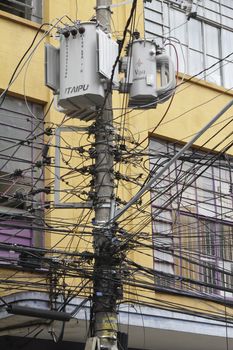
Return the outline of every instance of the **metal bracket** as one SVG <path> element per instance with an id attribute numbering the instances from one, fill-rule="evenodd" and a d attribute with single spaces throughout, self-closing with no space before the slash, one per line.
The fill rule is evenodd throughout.
<path id="1" fill-rule="evenodd" d="M 111 13 L 111 6 L 109 5 L 100 5 L 102 6 L 98 6 L 94 8 L 96 11 L 101 10 L 109 10 Z"/>
<path id="2" fill-rule="evenodd" d="M 61 126 L 63 127 L 58 127 L 55 132 L 55 146 L 56 144 L 55 153 L 55 178 L 54 185 L 55 189 L 54 200 L 54 207 L 57 208 L 63 208 L 70 209 L 77 208 L 75 209 L 82 208 L 93 208 L 93 201 L 79 202 L 81 203 L 73 202 L 61 202 L 60 199 L 60 191 L 59 193 L 60 187 L 60 154 L 59 150 L 60 144 L 60 140 L 61 132 L 83 131 L 85 132 L 89 131 L 87 127 L 67 126 Z"/>

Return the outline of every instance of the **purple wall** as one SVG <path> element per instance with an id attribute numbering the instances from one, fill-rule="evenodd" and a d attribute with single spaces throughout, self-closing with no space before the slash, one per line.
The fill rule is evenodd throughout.
<path id="1" fill-rule="evenodd" d="M 27 229 L 21 228 L 19 227 L 24 226 L 24 222 L 15 220 L 11 220 L 9 221 L 1 221 L 0 224 L 0 243 L 10 244 L 14 244 L 26 246 L 31 246 L 32 244 L 32 231 L 31 229 Z M 0 262 L 2 263 L 6 263 L 13 262 L 18 259 L 19 253 L 14 252 L 12 248 L 12 251 L 8 251 L 2 250 L 0 248 Z M 12 225 L 10 224 L 16 225 L 20 228 L 11 227 L 7 225 Z M 7 226 L 4 225 L 6 224 Z"/>

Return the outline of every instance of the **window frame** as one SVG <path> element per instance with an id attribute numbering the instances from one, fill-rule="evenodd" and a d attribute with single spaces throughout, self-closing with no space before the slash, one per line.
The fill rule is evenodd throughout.
<path id="1" fill-rule="evenodd" d="M 18 98 L 11 96 L 6 96 L 0 110 L 1 123 L 0 143 L 2 151 L 0 161 L 0 244 L 13 244 L 25 246 L 25 251 L 27 251 L 27 247 L 44 247 L 44 232 L 39 228 L 33 228 L 33 226 L 41 226 L 36 224 L 38 220 L 43 220 L 44 214 L 43 208 L 44 196 L 39 194 L 32 195 L 31 189 L 44 188 L 44 174 L 43 169 L 35 167 L 36 162 L 39 161 L 42 154 L 44 137 L 42 131 L 44 127 L 43 118 L 43 113 L 44 105 L 28 101 L 28 109 L 23 99 Z M 0 265 L 7 265 L 11 264 L 15 265 L 19 264 L 20 257 L 20 253 L 4 249 L 0 249 Z M 33 137 L 30 138 L 30 143 L 20 144 L 21 150 L 18 150 L 19 140 L 26 140 L 33 130 Z M 18 169 L 22 170 L 22 176 L 15 173 Z M 37 118 L 36 122 L 33 118 Z M 9 137 L 11 138 L 9 145 Z"/>
<path id="2" fill-rule="evenodd" d="M 0 4 L 0 10 L 7 13 L 12 14 L 20 18 L 23 18 L 30 21 L 37 23 L 42 23 L 43 17 L 43 0 L 22 0 L 25 2 L 22 2 L 18 0 L 7 0 L 7 4 L 1 3 Z M 14 10 L 14 5 L 17 6 Z M 30 1 L 30 4 L 27 3 Z"/>
<path id="3" fill-rule="evenodd" d="M 191 287 L 193 294 L 213 296 L 225 296 L 228 298 L 233 298 L 233 292 L 225 292 L 220 288 L 225 287 L 229 288 L 228 284 L 230 274 L 226 271 L 221 271 L 221 263 L 226 265 L 231 261 L 233 267 L 233 258 L 231 250 L 233 246 L 233 217 L 225 216 L 225 210 L 223 207 L 222 217 L 219 217 L 218 202 L 215 197 L 219 192 L 219 197 L 225 197 L 225 188 L 221 186 L 221 183 L 225 183 L 231 170 L 219 169 L 217 164 L 212 166 L 208 171 L 208 178 L 213 179 L 213 205 L 215 209 L 215 215 L 205 215 L 199 211 L 199 199 L 197 191 L 202 192 L 196 180 L 193 186 L 194 190 L 193 204 L 197 202 L 197 209 L 191 205 L 190 210 L 182 206 L 184 193 L 182 193 L 181 205 L 177 207 L 174 199 L 172 204 L 167 207 L 163 205 L 162 198 L 155 200 L 156 196 L 159 191 L 158 186 L 151 190 L 152 233 L 154 248 L 154 266 L 156 274 L 155 281 L 156 287 L 166 288 L 190 293 Z M 150 142 L 150 153 L 153 152 L 156 160 L 150 159 L 151 171 L 153 168 L 153 164 L 158 164 L 158 154 L 165 158 L 167 151 L 172 157 L 172 152 L 177 152 L 180 147 L 179 143 L 170 141 L 157 137 L 151 137 Z M 159 186 L 163 188 L 164 184 L 168 186 L 174 181 L 168 171 L 164 176 L 163 182 L 159 182 Z M 193 223 L 186 232 L 183 217 L 187 217 L 187 223 L 191 220 Z M 231 209 L 233 209 L 233 197 L 229 192 L 229 198 Z M 205 279 L 208 284 L 212 282 L 213 286 L 204 287 Z M 219 180 L 214 170 L 215 167 L 219 172 Z M 171 197 L 173 190 L 170 190 L 166 197 Z M 174 191 L 177 192 L 179 184 L 175 184 Z M 210 239 L 217 243 L 210 246 Z M 199 285 L 195 283 L 192 279 L 200 281 Z M 212 231 L 214 235 L 212 238 L 208 236 Z M 199 151 L 197 152 L 204 155 L 207 152 Z M 163 225 L 163 229 L 159 231 L 159 225 Z M 205 184 L 203 183 L 205 191 L 208 192 Z M 163 162 L 163 158 L 160 159 L 161 167 Z M 190 266 L 191 272 L 185 267 Z M 203 227 L 205 230 L 205 235 L 203 235 Z M 194 256 L 197 260 L 192 262 Z M 177 174 L 172 175 L 177 179 Z M 215 188 L 217 182 L 219 188 Z M 185 237 L 182 233 L 184 229 Z M 186 251 L 183 249 L 187 245 Z M 232 184 L 232 177 L 230 181 Z"/>
<path id="4" fill-rule="evenodd" d="M 180 53 L 180 47 L 174 39 L 170 39 L 170 43 L 176 46 L 179 54 L 179 72 L 194 75 L 204 70 L 203 74 L 198 76 L 198 77 L 212 83 L 229 88 L 233 86 L 228 78 L 230 76 L 226 72 L 228 69 L 233 72 L 233 56 L 226 59 L 219 65 L 214 66 L 212 70 L 204 71 L 212 64 L 208 64 L 208 60 L 222 60 L 227 54 L 223 58 L 224 44 L 222 39 L 225 31 L 225 35 L 232 33 L 233 37 L 233 19 L 232 22 L 232 27 L 224 25 L 222 18 L 224 17 L 220 12 L 220 21 L 217 22 L 198 14 L 197 19 L 191 19 L 181 26 L 181 31 L 183 27 L 185 38 L 185 43 L 181 42 L 184 52 L 186 64 L 186 69 L 182 58 L 183 54 Z M 144 5 L 145 31 L 145 36 L 148 38 L 152 36 L 158 43 L 158 44 L 163 46 L 163 42 L 172 28 L 171 21 L 171 16 L 173 12 L 183 14 L 185 19 L 185 10 L 183 9 L 175 3 L 167 0 L 162 1 L 160 0 L 155 0 L 153 5 L 146 2 Z M 217 55 L 209 55 L 206 51 L 206 29 L 208 25 L 218 30 L 218 41 L 219 49 Z M 193 20 L 201 24 L 201 28 L 202 42 L 201 41 L 202 51 L 192 48 L 191 49 L 189 37 L 190 27 Z M 198 67 L 202 67 L 197 71 L 193 71 L 193 62 L 191 65 L 191 56 L 194 52 L 200 54 L 203 60 L 198 62 Z M 153 13 L 157 13 L 161 14 L 162 21 L 160 22 L 153 21 Z M 169 51 L 176 61 L 176 56 L 172 47 L 170 45 Z M 160 33 L 155 34 L 155 29 L 153 32 L 153 28 L 161 28 Z M 160 4 L 161 8 L 161 12 L 156 9 L 156 4 Z M 221 9 L 227 7 L 221 3 L 219 5 Z M 174 31 L 169 34 L 175 37 Z M 163 21 L 166 16 L 169 21 Z M 204 9 L 209 9 L 206 7 L 200 6 Z M 233 50 L 229 50 L 228 54 L 233 51 Z M 233 6 L 231 9 L 233 12 Z"/>

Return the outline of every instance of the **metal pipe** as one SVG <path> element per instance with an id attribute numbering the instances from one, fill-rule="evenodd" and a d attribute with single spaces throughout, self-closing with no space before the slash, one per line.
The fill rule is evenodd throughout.
<path id="1" fill-rule="evenodd" d="M 69 321 L 72 317 L 69 313 L 56 311 L 50 310 L 40 309 L 23 306 L 17 305 L 9 305 L 6 309 L 7 312 L 11 314 L 40 318 L 53 320 L 64 321 Z"/>

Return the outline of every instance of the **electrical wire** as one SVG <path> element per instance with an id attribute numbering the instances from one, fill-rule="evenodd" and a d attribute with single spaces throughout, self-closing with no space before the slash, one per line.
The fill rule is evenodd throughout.
<path id="1" fill-rule="evenodd" d="M 30 250 L 29 256 L 32 258 L 40 258 L 41 265 L 47 267 L 47 271 L 45 277 L 52 273 L 58 273 L 58 280 L 54 288 L 60 292 L 69 293 L 71 294 L 70 298 L 64 299 L 64 304 L 76 295 L 89 295 L 93 292 L 90 283 L 93 279 L 93 255 L 89 256 L 90 262 L 86 253 L 86 259 L 83 253 L 90 251 L 92 243 L 91 234 L 93 226 L 91 222 L 93 210 L 82 210 L 78 217 L 74 221 L 73 217 L 67 218 L 60 217 L 54 210 L 55 209 L 52 205 L 47 211 L 48 218 L 41 218 L 40 224 L 33 223 L 29 225 L 22 220 L 22 225 L 17 223 L 3 223 L 2 227 L 13 227 L 19 229 L 14 236 L 15 239 L 24 229 L 31 229 L 40 231 L 52 236 L 53 243 L 50 249 L 46 249 L 42 250 L 35 248 L 30 249 L 22 246 L 15 246 L 15 250 L 20 254 L 24 251 Z M 157 245 L 151 242 L 151 237 L 146 238 L 142 237 L 143 229 L 150 225 L 154 218 L 151 214 L 150 210 L 152 203 L 152 199 L 141 205 L 137 204 L 137 206 L 130 215 L 119 222 L 121 229 L 130 226 L 129 237 L 120 236 L 120 232 L 117 231 L 117 238 L 120 237 L 119 248 L 125 251 L 137 251 L 138 253 L 152 258 L 152 249 L 165 253 L 173 253 L 173 258 L 181 258 L 188 263 L 204 267 L 206 265 L 198 260 L 199 249 L 205 249 L 212 245 L 203 244 L 193 248 L 191 252 L 186 251 L 188 248 L 184 242 L 180 244 L 176 243 L 171 247 Z M 51 193 L 53 194 L 58 192 L 62 195 L 61 199 L 68 202 L 76 195 L 79 200 L 84 194 L 79 195 L 82 190 L 88 192 L 91 187 L 88 181 L 92 179 L 92 174 L 88 174 L 87 180 L 83 180 L 77 167 L 72 165 L 71 159 L 76 162 L 79 162 L 80 168 L 84 166 L 89 160 L 89 154 L 88 149 L 92 146 L 92 142 L 86 143 L 83 147 L 86 152 L 80 153 L 72 147 L 71 142 L 73 141 L 60 137 L 66 146 L 58 146 L 61 159 L 65 166 L 61 166 L 63 172 L 59 179 L 66 181 L 66 187 L 60 189 L 52 188 Z M 192 203 L 188 201 L 183 204 L 182 197 L 186 189 L 192 185 L 192 181 L 196 181 L 202 174 L 201 167 L 206 167 L 205 171 L 211 167 L 217 159 L 227 151 L 232 144 L 228 141 L 227 145 L 221 148 L 218 155 L 205 156 L 201 156 L 201 159 L 195 160 L 195 152 L 191 153 L 190 159 L 195 163 L 187 171 L 177 168 L 169 173 L 171 179 L 176 170 L 177 179 L 173 178 L 173 186 L 182 186 L 177 193 L 177 197 L 169 194 L 171 188 L 167 185 L 162 183 L 165 179 L 161 179 L 158 183 L 161 187 L 156 199 L 167 196 L 167 198 L 164 203 L 163 211 L 171 205 L 171 201 L 177 201 L 179 206 L 179 211 L 183 210 L 187 212 Z M 140 300 L 143 296 L 143 305 L 157 305 L 152 303 L 158 302 L 155 298 L 145 297 L 144 293 L 156 290 L 155 277 L 160 277 L 171 281 L 181 276 L 177 275 L 170 275 L 154 269 L 147 269 L 139 264 L 136 267 L 134 262 L 127 259 L 130 274 L 129 278 L 124 278 L 123 281 L 126 287 L 132 286 L 132 290 L 128 290 L 129 301 L 141 306 Z M 124 183 L 127 181 L 136 188 L 143 186 L 143 182 L 147 182 L 152 172 L 160 167 L 161 163 L 155 163 L 153 170 L 144 166 L 144 164 L 140 164 L 139 156 L 153 157 L 153 152 L 143 153 L 148 146 L 140 148 L 146 140 L 140 142 L 134 138 L 135 135 L 129 135 L 137 145 L 132 147 L 126 147 L 120 163 L 116 163 L 111 171 L 117 168 L 123 172 L 129 173 L 125 178 L 120 179 L 117 186 L 125 186 L 126 192 L 130 191 Z M 16 277 L 12 276 L 7 279 L 1 279 L 2 284 L 1 288 L 6 291 L 8 287 L 3 285 L 12 286 L 13 290 L 24 291 L 34 290 L 41 291 L 48 291 L 51 286 L 51 279 L 45 280 L 45 278 L 34 281 L 23 281 L 24 276 L 20 276 L 18 271 Z M 182 282 L 188 294 L 192 296 L 197 293 L 203 297 L 207 295 L 206 293 L 200 293 L 199 286 L 206 288 L 228 292 L 229 288 L 223 285 L 219 287 L 190 277 L 184 276 Z M 177 312 L 188 312 L 193 315 L 202 315 L 217 320 L 225 319 L 226 324 L 232 324 L 232 319 L 227 314 L 225 308 L 225 315 L 222 314 L 208 315 L 208 310 L 188 310 L 181 305 L 177 305 L 159 301 L 164 309 L 177 310 Z M 121 107 L 123 111 L 119 125 L 122 144 L 126 144 L 127 134 L 126 122 L 130 112 L 127 112 L 125 97 Z M 123 37 L 125 39 L 130 22 L 132 32 L 135 28 L 136 10 L 136 1 L 134 1 L 124 32 Z M 130 177 L 130 168 L 133 165 L 145 173 L 143 180 L 138 181 L 136 177 Z M 186 230 L 183 237 L 190 238 L 201 237 L 196 234 L 190 235 L 191 224 L 188 224 L 184 227 L 183 223 L 176 221 L 177 230 L 183 226 Z M 30 144 L 25 145 L 29 147 L 36 145 L 37 152 L 44 141 L 35 140 L 33 131 L 27 139 Z M 51 179 L 48 185 L 53 186 L 56 164 L 50 164 L 45 172 L 50 173 Z M 154 128 L 153 133 L 163 123 L 168 112 L 172 107 L 173 97 L 164 114 Z M 78 278 L 87 279 L 87 284 L 84 289 L 77 291 L 76 285 Z M 40 152 L 34 161 L 29 162 L 30 167 L 26 170 L 34 171 L 37 160 L 42 156 Z M 37 183 L 43 178 L 40 174 L 33 179 L 34 183 L 31 184 L 30 189 L 32 191 Z M 23 161 L 13 153 L 8 159 L 8 162 L 15 161 Z M 199 147 L 198 152 L 205 145 L 214 140 L 217 135 L 215 134 Z M 27 69 L 33 54 L 31 54 L 27 59 L 24 84 L 26 87 L 26 77 Z M 196 270 L 190 265 L 182 271 L 192 274 Z M 4 246 L 0 243 L 0 248 L 13 250 L 12 245 L 6 245 L 7 239 Z M 73 279 L 66 287 L 62 282 L 62 278 Z M 51 135 L 47 144 L 55 149 L 55 147 L 52 143 L 53 135 Z M 205 204 L 209 200 L 204 198 L 198 201 L 198 205 Z M 32 120 L 38 117 L 28 108 Z M 223 142 L 228 140 L 226 138 L 212 148 L 223 146 Z M 217 131 L 225 131 L 230 121 Z M 22 140 L 13 137 L 11 141 L 17 141 L 19 147 Z M 64 119 L 61 124 L 53 124 L 53 128 L 65 125 Z M 19 179 L 12 181 L 12 186 L 20 183 Z M 178 233 L 174 232 L 173 236 L 174 240 L 180 237 Z M 5 262 L 13 262 L 15 261 L 10 257 L 5 259 Z M 157 257 L 157 262 L 163 263 L 167 261 Z M 205 237 L 206 228 L 202 228 L 202 237 Z M 13 198 L 8 189 L 3 193 L 9 194 L 9 198 Z M 226 276 L 230 276 L 230 272 L 223 268 Z M 64 251 L 55 248 L 62 245 L 64 246 Z M 157 214 L 159 217 L 161 208 L 157 207 Z M 219 243 L 216 248 L 224 247 L 224 244 Z M 219 198 L 216 193 L 213 199 L 218 201 Z M 29 203 L 36 203 L 36 200 L 29 199 Z M 79 140 L 79 146 L 84 143 L 84 140 Z M 14 73 L 10 84 L 14 80 L 16 73 Z M 49 178 L 48 176 L 44 178 L 48 184 Z M 142 310 L 140 310 L 143 325 L 143 317 Z M 3 100 L 3 104 L 6 94 L 2 94 Z M 43 253 L 44 257 L 39 257 L 39 253 Z M 42 137 L 47 134 L 42 132 L 40 136 Z M 1 161 L 3 156 L 1 150 L 0 155 Z M 1 175 L 0 179 L 3 180 L 5 175 Z M 38 214 L 35 218 L 40 219 L 40 214 Z M 198 275 L 203 278 L 204 272 Z M 178 268 L 178 264 L 174 262 L 174 266 Z M 103 178 L 101 185 L 104 184 L 105 178 Z M 84 299 L 84 303 L 88 300 L 89 297 Z M 142 220 L 139 224 L 135 220 Z M 75 184 L 72 183 L 72 179 L 75 179 Z M 113 79 L 114 68 L 111 75 Z M 165 158 L 170 155 L 163 154 Z M 102 165 L 100 161 L 96 166 Z M 5 214 L 10 215 L 10 210 Z M 223 272 L 219 267 L 218 272 Z M 62 328 L 61 336 L 65 329 Z M 81 136 L 77 132 L 77 138 Z M 122 166 L 121 162 L 125 162 L 124 166 Z M 192 109 L 186 113 L 191 113 Z M 90 161 L 92 166 L 94 161 Z M 113 278 L 110 280 L 117 282 Z M 146 342 L 144 333 L 144 343 Z M 196 170 L 196 174 L 192 173 Z"/>

